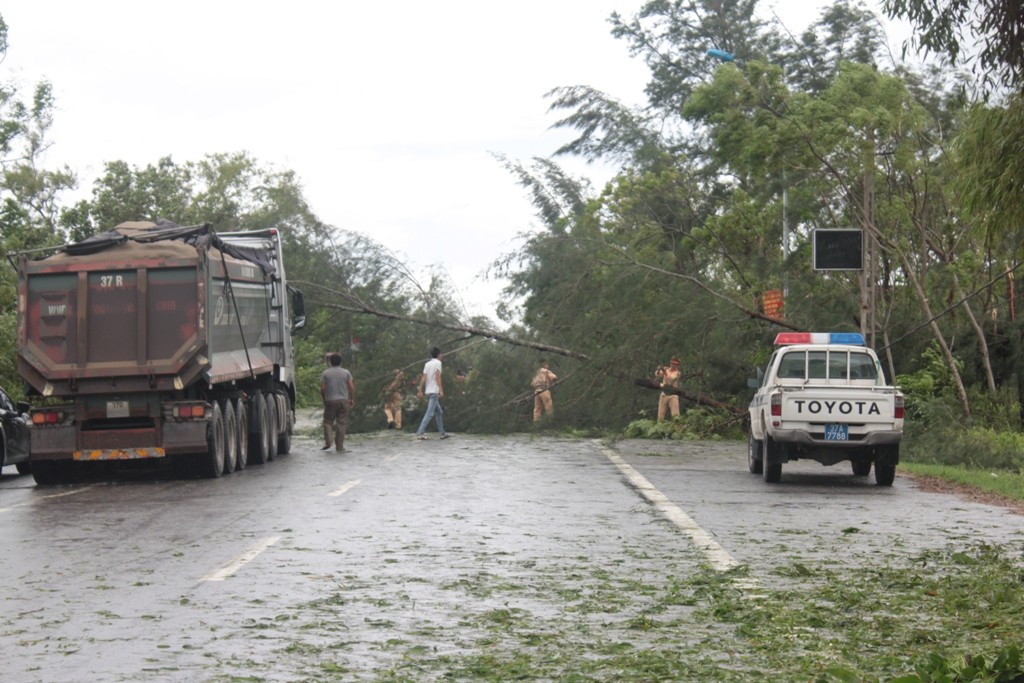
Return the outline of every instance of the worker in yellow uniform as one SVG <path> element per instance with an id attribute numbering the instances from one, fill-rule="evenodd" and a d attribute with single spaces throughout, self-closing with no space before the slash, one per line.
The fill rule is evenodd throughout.
<path id="1" fill-rule="evenodd" d="M 668 366 L 659 366 L 655 374 L 656 379 L 662 389 L 669 388 L 679 390 L 682 377 L 679 358 L 672 357 Z M 678 416 L 680 412 L 679 396 L 675 393 L 662 391 L 659 398 L 657 422 L 663 422 L 667 413 L 670 413 L 672 417 Z"/>
<path id="2" fill-rule="evenodd" d="M 557 376 L 549 368 L 549 363 L 545 361 L 530 382 L 534 392 L 534 405 L 533 418 L 534 422 L 539 421 L 544 413 L 553 416 L 553 402 L 550 389 L 557 380 Z"/>
<path id="3" fill-rule="evenodd" d="M 387 419 L 389 429 L 401 430 L 402 426 L 402 411 L 404 375 L 401 370 L 395 369 L 393 377 L 389 384 L 384 388 L 385 399 L 384 408 L 384 412 Z"/>

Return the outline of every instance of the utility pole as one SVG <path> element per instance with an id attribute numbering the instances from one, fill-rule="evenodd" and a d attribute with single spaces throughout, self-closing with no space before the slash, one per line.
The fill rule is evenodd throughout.
<path id="1" fill-rule="evenodd" d="M 875 311 L 876 305 L 877 263 L 877 243 L 875 237 L 875 224 L 874 167 L 875 149 L 873 131 L 868 131 L 869 146 L 866 153 L 863 177 L 863 203 L 862 207 L 864 235 L 862 242 L 862 267 L 859 278 L 860 290 L 860 329 L 872 348 L 876 347 L 875 335 L 876 331 Z"/>

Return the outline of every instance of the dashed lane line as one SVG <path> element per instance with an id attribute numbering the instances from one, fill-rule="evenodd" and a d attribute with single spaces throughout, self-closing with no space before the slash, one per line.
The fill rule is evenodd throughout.
<path id="1" fill-rule="evenodd" d="M 337 489 L 328 494 L 329 497 L 338 497 L 342 495 L 353 488 L 361 483 L 361 479 L 357 480 L 352 480 L 347 482 Z"/>
<path id="2" fill-rule="evenodd" d="M 598 444 L 600 449 L 612 463 L 616 465 L 634 488 L 680 530 L 689 537 L 695 546 L 704 553 L 712 567 L 719 572 L 725 572 L 742 564 L 734 558 L 705 530 L 680 508 L 673 503 L 648 480 L 616 453 L 602 444 Z M 745 578 L 742 582 L 747 587 L 753 587 L 757 582 L 751 578 Z"/>
<path id="3" fill-rule="evenodd" d="M 230 577 L 236 573 L 246 565 L 252 561 L 268 548 L 280 540 L 281 536 L 274 536 L 262 539 L 254 546 L 225 566 L 201 578 L 200 582 L 222 581 Z"/>
<path id="4" fill-rule="evenodd" d="M 64 497 L 74 495 L 84 492 L 94 487 L 88 486 L 70 491 L 54 494 L 46 495 L 35 497 L 32 500 L 22 503 L 15 504 L 3 507 L 0 507 L 0 513 L 4 513 L 17 508 L 34 505 L 41 500 Z"/>

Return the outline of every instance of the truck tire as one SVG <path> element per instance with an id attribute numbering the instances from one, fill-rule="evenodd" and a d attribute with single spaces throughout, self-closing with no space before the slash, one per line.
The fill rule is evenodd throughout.
<path id="1" fill-rule="evenodd" d="M 223 419 L 224 433 L 223 437 L 224 441 L 224 455 L 223 474 L 230 474 L 234 472 L 236 466 L 237 456 L 237 424 L 233 402 L 229 399 L 221 401 L 221 407 Z"/>
<path id="2" fill-rule="evenodd" d="M 781 479 L 782 463 L 774 460 L 779 457 L 779 451 L 780 447 L 772 437 L 766 434 L 764 441 L 762 464 L 762 470 L 763 480 L 767 483 L 778 483 Z"/>
<path id="3" fill-rule="evenodd" d="M 763 442 L 758 440 L 754 439 L 752 430 L 748 430 L 748 449 L 747 453 L 748 467 L 751 474 L 761 474 L 763 470 Z"/>
<path id="4" fill-rule="evenodd" d="M 268 417 L 268 444 L 267 459 L 271 461 L 274 460 L 278 452 L 278 434 L 279 428 L 278 403 L 273 393 L 266 395 L 266 402 Z"/>
<path id="5" fill-rule="evenodd" d="M 33 463 L 32 471 L 32 475 L 37 485 L 44 486 L 50 486 L 68 483 L 72 480 L 70 466 L 74 463 L 68 463 L 56 461 L 42 461 Z"/>
<path id="6" fill-rule="evenodd" d="M 264 464 L 268 461 L 269 446 L 269 428 L 267 403 L 263 394 L 256 390 L 250 403 L 251 414 L 249 446 L 249 462 L 258 465 Z"/>
<path id="7" fill-rule="evenodd" d="M 239 398 L 235 404 L 235 410 L 237 426 L 237 453 L 236 470 L 243 470 L 247 466 L 249 453 L 248 409 L 243 398 Z"/>
<path id="8" fill-rule="evenodd" d="M 276 395 L 278 399 L 278 405 L 284 408 L 283 413 L 279 413 L 283 418 L 283 423 L 279 427 L 281 431 L 278 440 L 277 454 L 282 455 L 289 455 L 291 446 L 291 439 L 294 421 L 294 413 L 287 395 L 279 391 Z"/>
<path id="9" fill-rule="evenodd" d="M 854 476 L 865 477 L 869 475 L 871 470 L 872 464 L 871 460 L 865 459 L 860 460 L 858 459 L 851 460 L 852 471 Z"/>
<path id="10" fill-rule="evenodd" d="M 878 486 L 892 486 L 895 478 L 896 467 L 895 465 L 883 464 L 876 461 L 874 466 L 875 472 L 875 481 Z"/>
<path id="11" fill-rule="evenodd" d="M 224 427 L 223 416 L 219 402 L 213 401 L 213 415 L 207 426 L 207 449 L 204 455 L 199 459 L 198 472 L 203 478 L 219 478 L 223 472 L 225 452 L 224 443 Z"/>

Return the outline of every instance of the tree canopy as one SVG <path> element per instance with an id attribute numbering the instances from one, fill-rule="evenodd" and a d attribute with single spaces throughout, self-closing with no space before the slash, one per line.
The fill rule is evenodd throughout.
<path id="1" fill-rule="evenodd" d="M 682 358 L 688 399 L 735 427 L 750 394 L 746 380 L 769 355 L 771 337 L 780 329 L 863 330 L 882 353 L 889 378 L 933 371 L 937 357 L 944 365 L 942 397 L 968 420 L 1023 396 L 1022 340 L 1014 275 L 1020 264 L 1020 97 L 1012 92 L 998 104 L 968 96 L 965 73 L 893 62 L 878 18 L 860 2 L 841 0 L 829 6 L 800 34 L 764 18 L 757 0 L 650 0 L 633 17 L 610 16 L 611 33 L 650 68 L 645 103 L 635 107 L 588 86 L 559 87 L 548 93 L 548 104 L 572 138 L 549 157 L 521 160 L 495 155 L 514 181 L 525 187 L 543 227 L 527 235 L 524 247 L 492 264 L 492 272 L 510 282 L 498 322 L 467 318 L 442 270 L 417 273 L 370 237 L 321 222 L 293 171 L 269 167 L 245 152 L 212 152 L 198 160 L 159 159 L 140 167 L 107 160 L 88 197 L 69 204 L 62 197 L 79 182 L 70 169 L 47 170 L 42 162 L 55 109 L 50 84 L 40 83 L 27 96 L 16 83 L 0 87 L 0 150 L 3 154 L 0 224 L 5 252 L 78 240 L 127 220 L 168 218 L 180 223 L 212 222 L 219 231 L 279 226 L 285 235 L 288 278 L 307 292 L 308 326 L 297 340 L 303 401 L 313 404 L 325 352 L 340 351 L 371 398 L 400 368 L 414 379 L 434 344 L 446 350 L 446 367 L 459 378 L 450 399 L 453 424 L 475 430 L 515 430 L 530 424 L 530 377 L 544 358 L 558 375 L 554 426 L 583 429 L 617 427 L 649 416 L 658 398 L 643 385 L 670 356 Z M 1012 32 L 993 3 L 976 15 L 934 14 L 933 2 L 888 2 L 887 9 L 932 28 L 923 46 L 958 57 L 950 42 L 969 29 L 987 31 L 1001 51 L 981 53 L 985 65 L 1002 64 L 1000 86 L 1019 82 Z M 862 229 L 867 247 L 862 271 L 815 271 L 811 266 L 815 230 Z M 559 160 L 572 156 L 613 165 L 619 170 L 603 188 L 565 172 Z M 0 336 L 14 339 L 13 273 L 8 269 L 0 282 Z M 354 425 L 371 428 L 384 418 L 372 398 Z M 8 386 L 15 382 L 12 359 L 5 359 L 0 376 Z M 708 55 L 712 48 L 732 54 L 727 64 Z M 0 49 L 5 48 L 7 27 L 0 22 Z"/>

